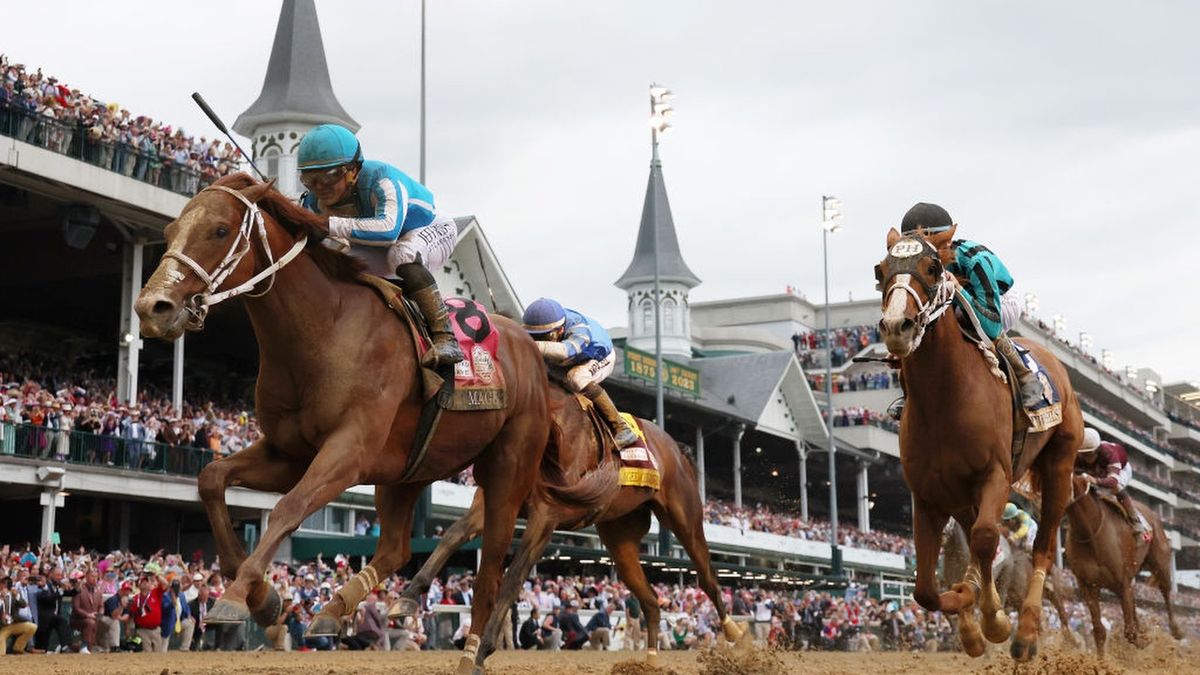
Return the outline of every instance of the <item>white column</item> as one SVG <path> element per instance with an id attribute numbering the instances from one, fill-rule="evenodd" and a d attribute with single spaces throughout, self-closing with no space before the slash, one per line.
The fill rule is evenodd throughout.
<path id="1" fill-rule="evenodd" d="M 706 480 L 705 457 L 704 438 L 703 427 L 699 425 L 696 428 L 695 452 L 698 476 L 698 486 L 700 499 L 703 505 L 706 501 Z"/>
<path id="2" fill-rule="evenodd" d="M 868 464 L 860 461 L 857 479 L 858 525 L 859 530 L 865 532 L 870 532 L 868 469 Z"/>
<path id="3" fill-rule="evenodd" d="M 807 483 L 807 451 L 803 441 L 797 440 L 796 445 L 799 458 L 799 483 L 801 506 L 801 519 L 806 522 L 809 520 L 808 504 Z"/>
<path id="4" fill-rule="evenodd" d="M 42 514 L 41 533 L 40 543 L 45 543 L 50 541 L 56 526 L 56 509 L 60 507 L 64 504 L 65 498 L 58 495 L 60 488 L 57 486 L 44 488 L 40 495 L 40 502 L 43 508 Z"/>
<path id="5" fill-rule="evenodd" d="M 140 239 L 124 244 L 123 269 L 121 291 L 121 313 L 118 338 L 119 346 L 118 385 L 117 395 L 118 399 L 128 404 L 135 404 L 138 387 L 138 357 L 142 342 L 140 338 L 140 321 L 133 306 L 143 284 L 142 275 L 144 240 Z"/>
<path id="6" fill-rule="evenodd" d="M 172 391 L 172 404 L 175 410 L 177 416 L 181 414 L 183 402 L 184 353 L 185 338 L 181 335 L 174 343 Z"/>
<path id="7" fill-rule="evenodd" d="M 739 424 L 735 433 L 733 445 L 733 466 L 734 498 L 735 504 L 739 509 L 742 505 L 742 478 L 741 455 L 740 451 L 741 447 L 741 442 L 745 429 L 744 424 Z"/>

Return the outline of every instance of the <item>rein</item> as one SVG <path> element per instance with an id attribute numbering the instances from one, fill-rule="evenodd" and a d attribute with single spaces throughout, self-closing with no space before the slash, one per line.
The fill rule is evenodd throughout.
<path id="1" fill-rule="evenodd" d="M 276 260 L 270 247 L 263 214 L 258 206 L 239 192 L 223 185 L 211 185 L 201 191 L 220 190 L 232 195 L 247 207 L 237 233 L 226 254 L 210 274 L 193 259 L 181 251 L 170 249 L 164 253 L 164 257 L 175 259 L 189 268 L 205 283 L 205 290 L 192 296 L 183 307 L 189 314 L 188 327 L 199 331 L 203 326 L 209 309 L 222 301 L 245 294 L 249 297 L 261 297 L 272 290 L 277 272 L 297 257 L 307 244 L 307 235 L 302 235 L 289 250 Z M 244 282 L 232 288 L 217 292 L 221 285 L 250 251 L 256 232 L 269 264 L 265 269 Z M 265 279 L 270 279 L 267 288 L 257 293 L 249 292 Z"/>
<path id="2" fill-rule="evenodd" d="M 1080 543 L 1087 543 L 1092 541 L 1098 536 L 1104 525 L 1106 518 L 1106 509 L 1103 504 L 1099 504 L 1099 509 L 1101 513 L 1099 524 L 1091 534 L 1085 538 L 1077 536 L 1074 527 L 1070 528 L 1070 535 L 1073 540 Z M 1067 504 L 1066 509 L 1068 510 L 1091 492 L 1092 488 L 1092 484 L 1088 482 L 1083 493 L 1075 497 Z"/>

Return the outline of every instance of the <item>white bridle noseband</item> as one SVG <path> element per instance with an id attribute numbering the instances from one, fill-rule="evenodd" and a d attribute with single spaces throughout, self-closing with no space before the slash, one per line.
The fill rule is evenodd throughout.
<path id="1" fill-rule="evenodd" d="M 919 347 L 927 327 L 939 318 L 950 306 L 956 292 L 957 280 L 949 271 L 943 270 L 928 301 L 923 301 L 910 283 L 914 275 L 905 273 L 895 275 L 893 283 L 889 286 L 883 298 L 883 305 L 887 306 L 891 294 L 898 289 L 907 293 L 917 305 L 918 311 L 914 320 L 915 328 L 912 350 L 915 351 Z"/>
<path id="2" fill-rule="evenodd" d="M 202 328 L 209 308 L 225 300 L 244 294 L 250 297 L 261 297 L 273 288 L 276 273 L 294 259 L 306 247 L 307 235 L 302 235 L 284 255 L 275 261 L 269 242 L 263 216 L 258 206 L 239 192 L 223 185 L 211 185 L 204 190 L 220 190 L 232 195 L 244 204 L 247 208 L 238 231 L 225 256 L 210 274 L 193 259 L 181 251 L 169 248 L 164 254 L 164 258 L 171 258 L 187 266 L 205 283 L 205 291 L 196 294 L 185 303 L 184 307 L 190 314 L 189 327 L 195 330 Z M 266 268 L 246 281 L 232 288 L 220 292 L 216 291 L 251 249 L 253 236 L 256 230 L 268 263 Z M 260 282 L 269 278 L 270 282 L 265 290 L 255 293 L 249 292 Z"/>

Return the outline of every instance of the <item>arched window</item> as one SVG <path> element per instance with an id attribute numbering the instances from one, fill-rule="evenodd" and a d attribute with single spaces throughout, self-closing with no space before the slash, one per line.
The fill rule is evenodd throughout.
<path id="1" fill-rule="evenodd" d="M 671 298 L 665 298 L 662 303 L 663 321 L 663 330 L 664 334 L 672 334 L 676 332 L 675 320 L 677 304 L 675 300 Z"/>
<path id="2" fill-rule="evenodd" d="M 263 155 L 266 161 L 265 166 L 265 173 L 270 178 L 279 178 L 280 172 L 280 158 L 281 152 L 277 145 L 266 148 Z"/>
<path id="3" fill-rule="evenodd" d="M 654 330 L 654 318 L 653 303 L 650 299 L 646 299 L 641 302 L 642 316 L 642 334 L 652 334 Z"/>

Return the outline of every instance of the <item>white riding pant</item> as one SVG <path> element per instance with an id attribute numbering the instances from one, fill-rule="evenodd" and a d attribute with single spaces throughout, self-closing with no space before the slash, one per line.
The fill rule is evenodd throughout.
<path id="1" fill-rule="evenodd" d="M 602 360 L 590 360 L 569 369 L 566 374 L 565 379 L 571 390 L 575 392 L 581 392 L 589 383 L 599 383 L 612 374 L 615 366 L 615 357 L 611 353 Z"/>
<path id="2" fill-rule="evenodd" d="M 1131 481 L 1132 475 L 1132 467 L 1130 463 L 1126 463 L 1121 469 L 1117 477 L 1118 483 L 1118 491 L 1126 489 Z"/>
<path id="3" fill-rule="evenodd" d="M 1020 317 L 1022 310 L 1021 303 L 1011 290 L 1007 293 L 1003 294 L 1000 299 L 1000 308 L 1002 331 L 1007 331 L 1012 329 L 1017 323 Z"/>
<path id="4" fill-rule="evenodd" d="M 453 218 L 438 214 L 430 225 L 412 230 L 403 234 L 394 242 L 386 247 L 361 245 L 357 244 L 349 246 L 348 254 L 364 262 L 369 273 L 385 278 L 394 278 L 396 268 L 400 265 L 417 261 L 418 254 L 422 263 L 429 270 L 436 271 L 448 261 L 457 243 L 457 225 Z M 331 248 L 346 250 L 347 242 L 337 238 L 327 243 Z"/>

